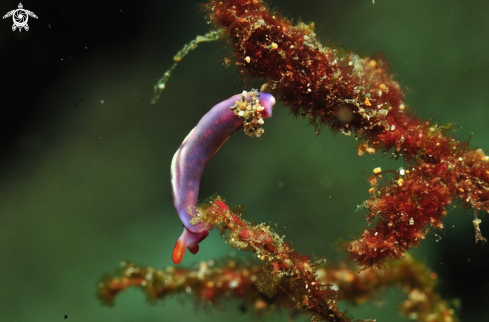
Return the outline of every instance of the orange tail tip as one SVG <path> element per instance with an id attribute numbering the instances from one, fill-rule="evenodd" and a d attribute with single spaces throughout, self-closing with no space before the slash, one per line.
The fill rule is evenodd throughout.
<path id="1" fill-rule="evenodd" d="M 172 256 L 172 259 L 175 264 L 177 264 L 181 263 L 186 248 L 183 243 L 180 239 L 178 239 L 175 245 Z"/>
<path id="2" fill-rule="evenodd" d="M 209 235 L 208 231 L 197 232 L 197 233 L 189 231 L 185 226 L 181 235 L 178 239 L 175 245 L 172 256 L 173 262 L 178 265 L 182 260 L 187 247 L 192 254 L 196 254 L 199 250 L 199 243 Z"/>
<path id="3" fill-rule="evenodd" d="M 199 250 L 199 243 L 206 238 L 210 233 L 206 230 L 199 232 L 193 232 L 189 230 L 184 226 L 182 233 L 175 244 L 172 255 L 172 259 L 175 264 L 179 264 L 182 260 L 187 247 L 192 254 L 196 254 Z M 209 229 L 213 228 L 212 224 Z"/>

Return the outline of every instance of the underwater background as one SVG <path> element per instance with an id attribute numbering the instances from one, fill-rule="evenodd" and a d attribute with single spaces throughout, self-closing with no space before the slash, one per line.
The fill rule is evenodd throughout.
<path id="1" fill-rule="evenodd" d="M 113 272 L 123 259 L 159 268 L 172 265 L 171 253 L 182 228 L 173 205 L 170 187 L 170 161 L 183 139 L 210 107 L 232 95 L 262 84 L 242 77 L 234 67 L 224 67 L 223 58 L 231 56 L 225 40 L 203 44 L 179 63 L 156 105 L 150 105 L 154 84 L 172 64 L 173 55 L 192 39 L 210 30 L 197 1 L 22 1 L 39 18 L 29 18 L 30 31 L 11 31 L 12 18 L 0 20 L 0 156 L 0 321 L 252 321 L 253 315 L 242 312 L 237 301 L 222 301 L 217 308 L 195 307 L 191 299 L 182 295 L 149 306 L 140 290 L 128 290 L 119 296 L 113 309 L 101 305 L 95 296 L 97 283 L 104 272 Z M 331 0 L 273 1 L 270 6 L 295 21 L 315 22 L 318 39 L 365 56 L 383 53 L 397 81 L 405 88 L 407 104 L 422 118 L 431 118 L 440 124 L 453 123 L 456 138 L 489 151 L 489 1 L 441 1 Z M 365 211 L 356 207 L 369 197 L 367 178 L 375 167 L 398 169 L 403 163 L 377 154 L 358 157 L 354 138 L 332 133 L 326 128 L 317 138 L 305 119 L 297 119 L 278 103 L 259 140 L 236 133 L 208 163 L 201 182 L 200 200 L 219 192 L 231 204 L 242 204 L 256 222 L 268 222 L 302 253 L 323 256 L 332 262 L 344 258 L 335 245 L 340 239 L 348 240 L 363 229 Z M 444 230 L 431 233 L 412 253 L 439 274 L 439 290 L 446 299 L 455 299 L 461 321 L 489 320 L 489 244 L 474 243 L 473 210 L 456 207 L 448 213 Z M 397 315 L 402 293 L 392 288 L 362 307 L 340 305 L 357 319 L 375 318 L 379 321 L 409 321 Z M 252 255 L 235 253 L 213 230 L 197 255 L 186 254 L 181 265 L 190 266 L 204 260 L 226 258 L 230 255 L 252 260 Z M 260 317 L 260 321 L 283 321 L 288 319 L 286 311 Z M 19 2 L 7 0 L 0 5 L 1 16 L 17 7 Z M 482 234 L 489 238 L 489 215 L 480 213 Z"/>

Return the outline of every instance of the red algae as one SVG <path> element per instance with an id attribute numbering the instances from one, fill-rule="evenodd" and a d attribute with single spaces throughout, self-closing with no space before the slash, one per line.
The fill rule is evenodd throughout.
<path id="1" fill-rule="evenodd" d="M 373 188 L 371 198 L 363 204 L 368 211 L 367 221 L 374 223 L 376 227 L 366 229 L 358 239 L 345 246 L 354 261 L 365 268 L 382 265 L 387 261 L 403 257 L 405 252 L 418 244 L 431 229 L 443 229 L 442 220 L 447 213 L 447 206 L 456 198 L 476 210 L 489 211 L 489 159 L 482 150 L 470 150 L 466 144 L 459 142 L 451 136 L 450 126 L 443 126 L 420 120 L 410 112 L 403 99 L 403 94 L 399 85 L 388 72 L 387 63 L 380 57 L 360 57 L 356 54 L 326 47 L 317 41 L 313 24 L 300 23 L 296 25 L 275 12 L 271 12 L 262 1 L 229 0 L 225 1 L 211 1 L 204 7 L 211 22 L 222 29 L 234 48 L 234 56 L 232 60 L 246 77 L 262 79 L 266 82 L 261 89 L 272 93 L 297 116 L 308 117 L 317 134 L 327 125 L 332 131 L 354 136 L 360 141 L 359 154 L 380 150 L 394 158 L 403 158 L 407 167 L 392 180 L 382 181 Z M 483 240 L 479 227 L 480 220 L 475 217 L 476 240 Z"/>
<path id="2" fill-rule="evenodd" d="M 151 302 L 177 293 L 192 297 L 197 304 L 218 306 L 222 298 L 237 298 L 243 312 L 249 309 L 258 314 L 282 308 L 289 310 L 292 317 L 306 313 L 312 321 L 353 321 L 337 307 L 339 300 L 360 304 L 376 297 L 376 293 L 388 286 L 401 286 L 406 298 L 400 308 L 401 314 L 418 321 L 441 322 L 457 321 L 454 312 L 434 290 L 437 275 L 406 253 L 421 242 L 431 229 L 443 229 L 443 220 L 452 201 L 461 200 L 463 205 L 474 209 L 475 241 L 484 241 L 476 212 L 489 210 L 489 159 L 481 149 L 472 149 L 452 137 L 450 124 L 443 126 L 418 119 L 406 105 L 400 86 L 388 72 L 387 63 L 380 57 L 360 57 L 353 53 L 326 47 L 316 40 L 313 23 L 294 25 L 276 12 L 271 12 L 263 1 L 255 0 L 208 1 L 205 9 L 211 22 L 218 28 L 186 45 L 176 57 L 177 62 L 200 42 L 226 37 L 234 49 L 234 56 L 224 62 L 236 64 L 246 77 L 262 79 L 264 83 L 262 90 L 271 92 L 297 116 L 307 117 L 318 135 L 325 126 L 333 131 L 353 136 L 359 141 L 358 154 L 381 152 L 395 159 L 404 159 L 405 168 L 393 171 L 375 168 L 371 177 L 370 198 L 365 203 L 367 227 L 357 239 L 344 245 L 355 265 L 346 261 L 336 265 L 326 264 L 326 260 L 301 253 L 265 224 L 252 224 L 242 218 L 243 206 L 231 209 L 221 197 L 213 197 L 198 206 L 191 222 L 213 224 L 221 233 L 223 240 L 236 249 L 253 253 L 259 264 L 241 262 L 234 259 L 208 260 L 193 268 L 170 267 L 164 270 L 142 267 L 126 262 L 117 274 L 105 276 L 99 284 L 98 295 L 103 304 L 113 305 L 116 295 L 130 287 L 140 287 Z M 176 62 L 158 84 L 162 90 Z"/>
<path id="3" fill-rule="evenodd" d="M 202 222 L 214 224 L 221 232 L 222 236 L 231 246 L 242 250 L 254 252 L 257 258 L 266 263 L 265 268 L 256 283 L 258 290 L 269 297 L 274 297 L 278 290 L 279 284 L 289 297 L 285 302 L 292 306 L 304 308 L 313 315 L 313 321 L 351 321 L 337 309 L 337 303 L 340 294 L 321 282 L 318 278 L 314 267 L 323 261 L 312 259 L 312 256 L 303 255 L 296 251 L 269 227 L 263 224 L 253 225 L 231 211 L 224 201 L 219 197 L 201 205 L 197 209 L 198 214 L 192 221 L 196 223 Z M 282 281 L 286 279 L 286 284 Z"/>
<path id="4" fill-rule="evenodd" d="M 99 284 L 98 295 L 103 304 L 113 306 L 116 295 L 130 287 L 138 287 L 146 293 L 148 300 L 163 299 L 170 295 L 181 293 L 195 298 L 197 304 L 208 304 L 217 306 L 222 298 L 234 298 L 257 314 L 264 313 L 281 308 L 290 310 L 292 316 L 302 313 L 310 316 L 310 321 L 348 322 L 353 320 L 337 308 L 338 301 L 343 300 L 358 304 L 375 297 L 378 292 L 389 286 L 401 286 L 406 298 L 401 307 L 401 313 L 412 318 L 416 316 L 418 321 L 441 322 L 455 322 L 454 311 L 434 290 L 437 276 L 421 263 L 408 256 L 403 260 L 385 264 L 388 270 L 371 268 L 358 273 L 357 269 L 345 263 L 338 265 L 326 264 L 325 260 L 302 254 L 296 251 L 269 227 L 262 224 L 252 225 L 233 212 L 219 196 L 199 206 L 196 221 L 212 223 L 220 230 L 223 237 L 231 246 L 241 250 L 253 252 L 260 261 L 261 265 L 241 262 L 231 259 L 218 263 L 213 260 L 202 262 L 194 269 L 171 267 L 164 270 L 140 267 L 125 261 L 121 270 L 114 274 L 104 276 Z M 376 320 L 361 320 L 366 322 Z"/>

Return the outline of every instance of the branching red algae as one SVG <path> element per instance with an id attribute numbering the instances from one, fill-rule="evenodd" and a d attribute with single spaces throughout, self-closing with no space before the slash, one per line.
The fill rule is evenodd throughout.
<path id="1" fill-rule="evenodd" d="M 453 311 L 434 291 L 436 275 L 404 253 L 419 244 L 431 228 L 442 229 L 448 205 L 455 199 L 461 200 L 464 206 L 472 206 L 475 214 L 474 224 L 476 241 L 485 240 L 479 228 L 478 210 L 489 211 L 489 159 L 482 150 L 470 148 L 452 137 L 450 125 L 443 126 L 420 120 L 409 111 L 399 85 L 388 72 L 386 62 L 377 57 L 361 58 L 355 54 L 325 47 L 315 39 L 314 24 L 295 24 L 268 9 L 261 0 L 231 0 L 226 1 L 210 1 L 205 7 L 210 21 L 222 31 L 234 47 L 234 62 L 245 76 L 265 80 L 262 90 L 270 91 L 297 116 L 307 117 L 318 135 L 326 125 L 333 131 L 355 136 L 359 141 L 358 150 L 360 155 L 378 150 L 395 158 L 403 158 L 407 167 L 398 171 L 375 169 L 371 179 L 371 198 L 363 204 L 368 211 L 367 222 L 375 227 L 364 230 L 361 237 L 346 246 L 351 258 L 363 269 L 360 273 L 346 264 L 335 267 L 297 252 L 266 225 L 251 225 L 234 212 L 219 197 L 201 205 L 194 223 L 202 221 L 215 224 L 229 245 L 245 251 L 252 251 L 264 264 L 260 266 L 241 263 L 231 260 L 215 267 L 213 261 L 204 262 L 196 269 L 169 268 L 164 271 L 140 267 L 129 263 L 115 276 L 105 278 L 99 285 L 99 296 L 105 304 L 113 304 L 114 296 L 131 286 L 141 287 L 151 299 L 163 298 L 167 295 L 183 293 L 194 296 L 198 302 L 216 304 L 223 297 L 238 298 L 257 312 L 278 307 L 288 307 L 293 314 L 308 312 L 313 321 L 351 321 L 336 308 L 339 298 L 358 303 L 371 298 L 382 288 L 395 284 L 402 285 L 407 295 L 400 312 L 417 321 L 455 322 Z M 381 177 L 387 173 L 394 173 L 388 181 Z M 403 257 L 401 261 L 387 262 Z"/>
<path id="2" fill-rule="evenodd" d="M 285 293 L 290 295 L 289 301 L 284 303 L 299 308 L 303 308 L 313 315 L 313 321 L 350 321 L 343 313 L 339 312 L 337 306 L 338 292 L 323 284 L 317 277 L 315 269 L 323 261 L 312 259 L 312 256 L 306 256 L 294 250 L 292 246 L 284 242 L 282 238 L 264 224 L 252 225 L 230 210 L 226 203 L 218 197 L 209 202 L 201 204 L 197 209 L 198 216 L 193 219 L 192 223 L 204 222 L 214 224 L 221 232 L 226 241 L 232 246 L 241 250 L 254 252 L 257 258 L 266 263 L 261 280 L 257 280 L 256 284 L 258 289 L 269 297 L 273 297 L 276 293 L 279 285 Z"/>
<path id="3" fill-rule="evenodd" d="M 387 270 L 372 268 L 360 272 L 348 265 L 326 265 L 325 260 L 315 260 L 296 251 L 266 225 L 252 225 L 230 210 L 223 200 L 218 197 L 198 208 L 199 216 L 196 220 L 215 224 L 219 228 L 224 239 L 232 246 L 239 249 L 252 251 L 265 265 L 257 265 L 230 260 L 218 265 L 215 261 L 202 262 L 194 269 L 170 267 L 165 270 L 158 270 L 151 268 L 142 268 L 130 263 L 125 262 L 122 269 L 112 276 L 105 276 L 99 284 L 98 295 L 104 305 L 113 305 L 116 295 L 131 286 L 139 287 L 145 292 L 149 300 L 164 299 L 167 295 L 188 294 L 195 298 L 197 303 L 216 305 L 224 298 L 237 299 L 257 314 L 280 308 L 288 308 L 293 316 L 301 313 L 311 315 L 311 321 L 351 321 L 349 317 L 338 311 L 337 302 L 341 299 L 357 304 L 361 304 L 389 286 L 400 285 L 407 296 L 401 307 L 401 313 L 414 320 L 428 322 L 455 322 L 454 313 L 434 290 L 436 275 L 421 263 L 408 256 L 404 260 L 387 263 Z"/>
<path id="4" fill-rule="evenodd" d="M 407 169 L 388 182 L 372 189 L 372 197 L 363 204 L 369 212 L 366 220 L 375 224 L 375 228 L 367 228 L 358 240 L 350 242 L 346 247 L 352 259 L 362 267 L 381 266 L 387 261 L 403 257 L 405 252 L 419 244 L 431 227 L 435 229 L 443 228 L 442 220 L 447 213 L 447 206 L 456 198 L 475 209 L 476 241 L 485 240 L 480 231 L 477 210 L 489 211 L 489 159 L 482 150 L 470 150 L 467 145 L 451 137 L 450 126 L 441 126 L 420 120 L 410 112 L 403 100 L 403 94 L 399 85 L 388 72 L 386 62 L 379 58 L 361 58 L 355 54 L 325 47 L 315 39 L 314 24 L 299 23 L 295 26 L 277 13 L 269 11 L 261 0 L 231 0 L 226 1 L 210 1 L 205 8 L 211 22 L 222 29 L 234 48 L 234 61 L 245 76 L 266 80 L 262 90 L 270 91 L 297 116 L 308 117 L 318 134 L 324 126 L 329 126 L 332 131 L 353 135 L 360 141 L 359 154 L 380 150 L 394 158 L 404 158 Z"/>

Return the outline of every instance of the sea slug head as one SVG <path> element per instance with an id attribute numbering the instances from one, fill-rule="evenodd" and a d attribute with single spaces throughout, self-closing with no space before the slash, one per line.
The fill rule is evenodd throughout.
<path id="1" fill-rule="evenodd" d="M 272 116 L 272 109 L 276 102 L 275 97 L 271 94 L 263 92 L 259 92 L 259 98 L 260 106 L 261 104 L 264 108 L 264 109 L 261 113 L 263 118 L 268 118 Z"/>

